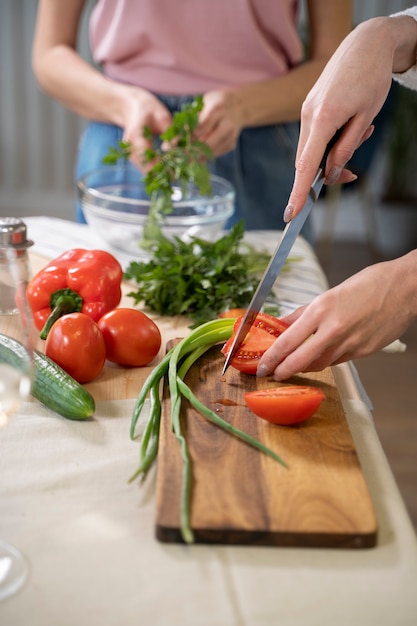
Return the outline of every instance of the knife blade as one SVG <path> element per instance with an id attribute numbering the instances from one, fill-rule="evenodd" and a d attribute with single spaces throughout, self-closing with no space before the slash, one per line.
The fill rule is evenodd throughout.
<path id="1" fill-rule="evenodd" d="M 230 350 L 226 357 L 222 373 L 224 375 L 231 361 L 239 349 L 247 335 L 256 317 L 270 292 L 275 281 L 286 260 L 293 245 L 314 205 L 318 198 L 325 179 L 325 169 L 327 157 L 330 151 L 341 136 L 344 130 L 345 125 L 337 130 L 327 145 L 314 180 L 311 186 L 309 195 L 303 208 L 286 226 L 268 265 L 243 318 Z"/>
<path id="2" fill-rule="evenodd" d="M 300 231 L 318 198 L 325 179 L 325 169 L 327 157 L 332 148 L 342 135 L 345 125 L 337 130 L 327 145 L 315 177 L 310 189 L 309 195 L 303 208 L 286 226 L 275 250 L 245 314 L 236 334 L 230 350 L 226 357 L 222 373 L 224 375 L 231 361 L 241 346 L 272 288 L 279 274 Z"/>
<path id="3" fill-rule="evenodd" d="M 224 375 L 231 361 L 239 349 L 247 335 L 255 319 L 265 302 L 291 250 L 293 245 L 314 205 L 318 197 L 324 182 L 324 169 L 319 168 L 314 181 L 310 189 L 309 196 L 301 212 L 290 221 L 286 226 L 275 250 L 245 314 L 236 335 L 225 361 L 222 373 Z"/>

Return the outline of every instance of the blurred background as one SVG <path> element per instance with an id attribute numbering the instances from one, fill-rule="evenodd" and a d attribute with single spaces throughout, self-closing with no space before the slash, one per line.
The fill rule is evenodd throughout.
<path id="1" fill-rule="evenodd" d="M 368 264 L 404 253 L 417 245 L 417 149 L 417 113 L 416 95 L 404 89 L 394 89 L 378 121 L 374 136 L 357 155 L 352 166 L 359 175 L 359 182 L 347 189 L 331 188 L 313 212 L 318 255 L 332 286 Z M 0 215 L 34 216 L 43 215 L 72 219 L 75 194 L 73 183 L 73 165 L 79 136 L 85 122 L 40 92 L 32 75 L 30 59 L 37 4 L 36 0 L 2 0 L 0 4 L 0 73 L 2 84 L 0 99 Z M 373 405 L 375 422 L 381 441 L 414 524 L 417 529 L 417 396 L 416 383 L 417 361 L 417 327 L 415 323 L 403 338 L 408 350 L 401 354 L 378 354 L 356 363 L 361 379 Z M 378 15 L 387 15 L 411 6 L 413 2 L 398 0 L 354 0 L 354 24 Z M 82 55 L 90 59 L 85 17 L 79 43 Z M 392 205 L 397 190 L 400 201 L 405 189 L 408 202 Z M 300 29 L 305 18 L 305 2 L 301 2 L 302 8 Z M 86 16 L 94 4 L 93 0 L 88 2 Z M 386 203 L 388 185 L 390 189 L 390 205 Z"/>
<path id="2" fill-rule="evenodd" d="M 30 64 L 31 46 L 38 2 L 34 0 L 3 0 L 0 4 L 0 75 L 2 79 L 0 106 L 1 149 L 0 174 L 0 210 L 2 214 L 17 211 L 23 215 L 51 214 L 72 219 L 74 195 L 72 179 L 74 158 L 78 137 L 83 126 L 83 121 L 40 92 L 33 77 Z M 388 14 L 409 6 L 410 2 L 398 0 L 354 0 L 354 24 L 376 15 Z M 80 38 L 80 49 L 83 55 L 89 59 L 87 30 L 84 25 Z M 301 2 L 302 7 L 301 24 L 305 14 L 305 3 Z M 89 8 L 95 4 L 93 0 L 88 2 Z"/>

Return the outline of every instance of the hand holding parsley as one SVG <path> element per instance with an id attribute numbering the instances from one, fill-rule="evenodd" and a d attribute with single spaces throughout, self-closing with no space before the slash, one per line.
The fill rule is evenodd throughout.
<path id="1" fill-rule="evenodd" d="M 144 136 L 153 143 L 153 148 L 147 149 L 143 155 L 143 164 L 155 163 L 151 169 L 145 174 L 143 180 L 145 188 L 158 215 L 165 215 L 172 212 L 172 187 L 174 183 L 181 185 L 184 194 L 188 183 L 193 182 L 199 189 L 202 195 L 209 196 L 211 192 L 210 173 L 208 166 L 209 161 L 213 159 L 213 154 L 209 146 L 205 143 L 196 139 L 194 133 L 199 121 L 199 114 L 203 107 L 203 96 L 197 96 L 193 101 L 184 104 L 180 111 L 175 112 L 170 127 L 156 140 L 149 128 L 145 127 Z M 120 141 L 117 147 L 110 146 L 108 154 L 101 160 L 106 164 L 116 164 L 119 159 L 128 160 L 133 147 L 128 142 Z"/>

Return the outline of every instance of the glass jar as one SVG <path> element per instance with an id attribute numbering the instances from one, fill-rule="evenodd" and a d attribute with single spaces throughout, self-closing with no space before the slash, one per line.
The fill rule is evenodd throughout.
<path id="1" fill-rule="evenodd" d="M 33 245 L 32 241 L 27 239 L 27 229 L 25 224 L 21 219 L 12 217 L 0 217 L 0 315 L 7 315 L 14 314 L 18 312 L 16 301 L 16 292 L 20 289 L 24 291 L 30 278 L 30 268 L 28 255 L 27 251 L 29 247 Z"/>

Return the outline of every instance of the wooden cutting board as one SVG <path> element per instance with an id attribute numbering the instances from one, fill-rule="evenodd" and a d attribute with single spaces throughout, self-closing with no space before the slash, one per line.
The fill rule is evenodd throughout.
<path id="1" fill-rule="evenodd" d="M 223 356 L 215 346 L 191 368 L 185 380 L 200 400 L 226 420 L 260 440 L 280 455 L 288 465 L 288 469 L 209 422 L 184 399 L 181 418 L 192 461 L 193 483 L 191 501 L 191 523 L 197 543 L 346 548 L 368 548 L 376 545 L 377 525 L 373 507 L 331 370 L 293 378 L 285 383 L 312 384 L 322 388 L 326 396 L 315 416 L 300 425 L 289 427 L 275 426 L 258 418 L 245 407 L 243 396 L 244 391 L 278 386 L 272 378 L 258 379 L 229 368 L 222 379 Z M 156 537 L 163 542 L 181 542 L 179 509 L 182 474 L 182 462 L 179 445 L 170 425 L 170 398 L 164 397 L 157 474 Z"/>

